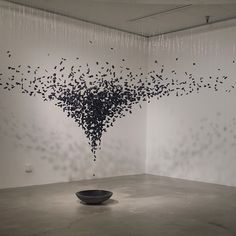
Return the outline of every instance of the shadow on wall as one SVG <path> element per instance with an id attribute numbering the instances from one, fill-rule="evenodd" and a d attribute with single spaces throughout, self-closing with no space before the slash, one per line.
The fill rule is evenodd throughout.
<path id="1" fill-rule="evenodd" d="M 143 159 L 139 150 L 130 146 L 127 141 L 113 138 L 109 138 L 108 141 L 104 140 L 103 145 L 103 149 L 97 152 L 99 157 L 96 162 L 93 161 L 89 145 L 85 140 L 76 140 L 74 136 L 67 132 L 58 131 L 53 128 L 49 130 L 38 126 L 32 121 L 25 123 L 20 122 L 14 115 L 6 112 L 5 108 L 0 107 L 1 116 L 0 119 L 0 135 L 1 139 L 8 138 L 12 143 L 15 149 L 22 150 L 33 163 L 34 158 L 38 157 L 49 164 L 52 168 L 70 181 L 81 179 L 92 178 L 93 176 L 102 177 L 142 172 L 140 168 L 144 164 L 140 163 Z M 137 165 L 134 164 L 136 159 Z"/>
<path id="2" fill-rule="evenodd" d="M 214 121 L 207 118 L 202 118 L 199 123 L 199 125 L 188 129 L 183 135 L 181 131 L 178 134 L 172 135 L 176 138 L 171 138 L 166 142 L 169 146 L 157 145 L 157 140 L 152 141 L 151 159 L 156 158 L 158 161 L 153 162 L 153 164 L 150 168 L 161 175 L 165 175 L 170 176 L 171 174 L 176 177 L 182 178 L 186 178 L 186 176 L 194 176 L 196 172 L 201 172 L 201 177 L 209 180 L 214 182 L 216 178 L 218 183 L 224 183 L 228 178 L 227 174 L 231 174 L 228 170 L 230 164 L 234 165 L 236 164 L 227 158 L 234 156 L 236 151 L 236 117 L 232 117 L 225 122 L 225 115 L 218 112 Z M 214 163 L 214 167 L 211 173 L 211 163 Z M 215 166 L 218 166 L 218 171 L 214 170 Z M 205 171 L 205 166 L 207 166 L 207 171 Z M 225 159 L 222 161 L 222 156 Z M 200 176 L 197 173 L 196 176 Z M 200 177 L 199 180 L 203 180 Z"/>

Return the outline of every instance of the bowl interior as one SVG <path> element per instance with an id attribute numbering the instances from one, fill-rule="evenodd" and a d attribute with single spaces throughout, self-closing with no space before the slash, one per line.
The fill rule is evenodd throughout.
<path id="1" fill-rule="evenodd" d="M 79 191 L 78 194 L 79 196 L 90 197 L 102 197 L 112 195 L 112 192 L 104 190 L 85 190 L 83 191 Z"/>

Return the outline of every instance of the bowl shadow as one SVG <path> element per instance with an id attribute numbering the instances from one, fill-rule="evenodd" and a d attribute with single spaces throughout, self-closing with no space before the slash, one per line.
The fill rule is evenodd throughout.
<path id="1" fill-rule="evenodd" d="M 99 204 L 89 204 L 79 200 L 77 200 L 77 202 L 83 205 L 90 206 L 106 206 L 115 205 L 119 203 L 119 201 L 114 199 L 109 199 Z"/>

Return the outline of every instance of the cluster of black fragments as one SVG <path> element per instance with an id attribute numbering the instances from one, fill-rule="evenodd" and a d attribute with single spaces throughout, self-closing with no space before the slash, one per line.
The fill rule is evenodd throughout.
<path id="1" fill-rule="evenodd" d="M 165 69 L 164 65 L 159 65 L 158 61 L 154 62 L 156 69 L 145 74 L 140 67 L 139 72 L 133 73 L 131 68 L 125 66 L 125 59 L 122 59 L 120 65 L 116 66 L 107 62 L 101 63 L 97 61 L 92 65 L 87 64 L 83 66 L 79 62 L 79 58 L 76 58 L 72 66 L 65 58 L 61 58 L 58 63 L 53 68 L 49 69 L 27 65 L 8 66 L 7 71 L 7 79 L 5 74 L 0 73 L 0 86 L 9 91 L 15 88 L 19 88 L 21 92 L 33 96 L 40 95 L 44 101 L 54 101 L 56 106 L 61 107 L 68 117 L 73 118 L 78 125 L 82 127 L 88 140 L 94 155 L 94 160 L 96 160 L 96 152 L 101 145 L 102 134 L 107 131 L 108 128 L 112 126 L 116 119 L 124 116 L 128 113 L 132 113 L 132 110 L 135 105 L 141 106 L 142 102 L 150 102 L 151 98 L 155 97 L 159 99 L 165 96 L 175 95 L 180 96 L 196 93 L 205 88 L 217 91 L 228 77 L 227 76 L 203 78 L 195 78 L 192 74 L 185 72 L 184 77 L 181 81 L 174 79 L 177 74 L 175 70 L 170 71 L 174 78 L 165 77 Z M 232 85 L 226 92 L 230 92 L 234 85 Z M 8 51 L 6 56 L 11 57 L 10 51 Z M 92 72 L 92 67 L 96 68 L 96 72 Z M 196 62 L 192 64 L 196 67 Z"/>

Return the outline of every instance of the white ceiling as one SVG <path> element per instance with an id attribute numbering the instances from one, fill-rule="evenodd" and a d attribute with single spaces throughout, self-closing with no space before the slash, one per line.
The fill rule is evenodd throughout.
<path id="1" fill-rule="evenodd" d="M 56 13 L 81 20 L 113 28 L 120 30 L 142 35 L 147 37 L 180 30 L 206 24 L 206 16 L 210 16 L 209 23 L 217 22 L 229 19 L 236 18 L 236 0 L 203 0 L 136 0 L 9 0 L 9 2 L 17 3 L 43 10 Z"/>

